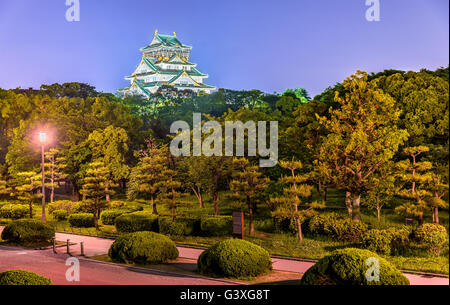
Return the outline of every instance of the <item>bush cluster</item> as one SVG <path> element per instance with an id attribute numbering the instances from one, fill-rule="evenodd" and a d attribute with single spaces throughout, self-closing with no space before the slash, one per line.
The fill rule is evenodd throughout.
<path id="1" fill-rule="evenodd" d="M 51 214 L 56 210 L 64 210 L 68 212 L 69 215 L 72 211 L 72 205 L 76 204 L 75 203 L 69 200 L 59 200 L 61 201 L 57 201 L 48 204 L 48 213 Z"/>
<path id="2" fill-rule="evenodd" d="M 76 227 L 83 227 L 87 228 L 90 227 L 94 227 L 95 223 L 94 222 L 94 215 L 91 213 L 78 213 L 74 214 L 71 214 L 68 218 L 68 220 L 71 226 Z"/>
<path id="3" fill-rule="evenodd" d="M 55 229 L 50 225 L 37 220 L 27 219 L 20 220 L 16 220 L 7 225 L 3 230 L 1 236 L 2 239 L 7 241 L 20 243 L 27 242 L 47 242 L 51 240 L 55 235 Z"/>
<path id="4" fill-rule="evenodd" d="M 254 277 L 269 272 L 272 268 L 272 262 L 269 253 L 264 249 L 250 242 L 238 239 L 228 239 L 217 243 L 203 252 L 198 259 L 197 268 L 200 273 L 207 275 L 236 278 Z"/>
<path id="5" fill-rule="evenodd" d="M 0 273 L 0 285 L 53 285 L 52 281 L 45 277 L 35 273 L 23 270 L 11 270 Z"/>
<path id="6" fill-rule="evenodd" d="M 202 235 L 209 236 L 221 236 L 228 235 L 232 234 L 232 216 L 203 216 L 200 221 L 200 227 Z"/>
<path id="7" fill-rule="evenodd" d="M 104 210 L 101 214 L 101 220 L 104 225 L 114 225 L 115 223 L 116 218 L 128 212 L 123 210 L 117 209 L 111 209 L 109 210 Z"/>
<path id="8" fill-rule="evenodd" d="M 69 215 L 69 212 L 67 210 L 63 209 L 59 209 L 57 210 L 53 210 L 52 215 L 55 220 L 60 221 L 66 220 Z"/>
<path id="9" fill-rule="evenodd" d="M 71 208 L 71 212 L 76 214 L 83 213 L 94 213 L 95 211 L 93 204 L 94 203 L 90 200 L 85 200 L 83 201 L 79 201 L 72 204 Z"/>
<path id="10" fill-rule="evenodd" d="M 140 212 L 135 212 L 121 215 L 115 218 L 115 227 L 118 232 L 123 232 L 128 233 L 140 231 L 151 231 L 158 232 L 158 217 L 148 212 L 142 211 L 138 211 Z"/>
<path id="11" fill-rule="evenodd" d="M 200 218 L 196 217 L 180 217 L 182 216 L 177 217 L 175 221 L 173 221 L 172 217 L 168 217 L 162 216 L 164 217 L 159 217 L 159 232 L 162 234 L 177 236 L 196 236 L 200 235 Z"/>
<path id="12" fill-rule="evenodd" d="M 427 223 L 429 224 L 424 224 L 418 227 L 414 232 L 414 236 L 416 240 L 420 243 L 424 244 L 432 254 L 439 256 L 441 250 L 448 240 L 448 234 L 445 228 L 441 225 L 432 223 Z"/>
<path id="13" fill-rule="evenodd" d="M 131 233 L 121 236 L 114 241 L 109 250 L 108 254 L 113 261 L 123 263 L 152 264 L 163 263 L 178 257 L 179 253 L 174 242 L 166 236 L 153 232 L 143 231 L 145 232 L 139 232 Z"/>
<path id="14" fill-rule="evenodd" d="M 337 250 L 319 260 L 316 264 L 306 271 L 301 280 L 301 285 L 409 285 L 409 280 L 388 261 L 380 257 L 375 253 L 368 250 L 349 248 Z M 366 275 L 371 264 L 367 265 L 367 263 L 374 259 L 378 260 L 379 266 L 379 279 L 372 280 Z M 373 272 L 371 275 L 376 276 Z"/>
<path id="15" fill-rule="evenodd" d="M 341 241 L 360 242 L 364 234 L 367 230 L 367 226 L 361 222 L 356 222 L 346 217 L 333 213 L 330 214 L 321 214 L 313 216 L 309 221 L 308 228 L 310 233 L 329 236 L 337 239 Z"/>
<path id="16" fill-rule="evenodd" d="M 24 218 L 28 216 L 29 216 L 29 206 L 24 204 L 6 204 L 1 207 L 0 208 L 0 218 L 17 219 Z"/>

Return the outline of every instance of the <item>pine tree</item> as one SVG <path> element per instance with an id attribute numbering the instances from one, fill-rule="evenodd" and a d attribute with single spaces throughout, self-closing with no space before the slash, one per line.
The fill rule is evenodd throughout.
<path id="1" fill-rule="evenodd" d="M 161 183 L 164 179 L 163 173 L 167 168 L 166 163 L 165 148 L 158 148 L 152 139 L 147 140 L 147 151 L 141 153 L 140 163 L 134 168 L 133 175 L 134 184 L 129 186 L 134 189 L 139 193 L 147 194 L 150 198 L 153 211 L 153 214 L 158 214 L 156 199 L 161 190 Z"/>
<path id="2" fill-rule="evenodd" d="M 6 179 L 4 179 L 1 175 L 0 178 L 0 195 L 7 195 L 11 193 L 11 189 L 8 187 L 8 183 L 7 183 Z"/>
<path id="3" fill-rule="evenodd" d="M 449 183 L 444 182 L 444 178 L 440 175 L 436 173 L 432 173 L 431 178 L 429 182 L 429 188 L 433 196 L 426 199 L 427 204 L 431 207 L 432 211 L 432 217 L 434 223 L 439 223 L 439 208 L 448 208 L 448 203 L 442 199 L 448 192 L 449 188 Z"/>
<path id="4" fill-rule="evenodd" d="M 106 196 L 114 194 L 112 188 L 116 186 L 110 179 L 109 181 L 108 169 L 104 166 L 103 162 L 94 162 L 89 164 L 89 166 L 86 172 L 86 176 L 84 179 L 84 183 L 82 188 L 81 193 L 87 197 L 92 199 L 93 208 L 94 212 L 94 223 L 96 228 L 98 229 L 98 220 L 100 213 L 103 208 L 107 206 Z"/>
<path id="5" fill-rule="evenodd" d="M 33 204 L 36 199 L 42 198 L 42 194 L 37 192 L 41 189 L 42 185 L 41 175 L 34 172 L 21 172 L 17 174 L 17 181 L 12 193 L 11 192 L 11 196 L 18 198 L 17 199 L 25 201 L 29 204 L 30 218 L 34 217 L 33 216 Z"/>
<path id="6" fill-rule="evenodd" d="M 177 200 L 183 195 L 178 191 L 181 186 L 181 182 L 176 181 L 177 171 L 170 169 L 166 169 L 162 172 L 162 176 L 166 178 L 158 183 L 157 182 L 157 186 L 161 191 L 160 197 L 162 202 L 166 203 L 171 211 L 172 215 L 173 221 L 175 221 L 177 214 Z"/>
<path id="7" fill-rule="evenodd" d="M 281 167 L 290 171 L 290 176 L 286 176 L 279 179 L 281 183 L 287 184 L 289 187 L 283 188 L 283 197 L 273 198 L 270 200 L 273 206 L 275 206 L 275 210 L 272 214 L 272 216 L 281 220 L 284 219 L 289 219 L 291 223 L 295 223 L 299 241 L 301 243 L 303 239 L 302 229 L 301 226 L 304 221 L 317 213 L 313 208 L 321 208 L 325 205 L 316 202 L 310 203 L 305 198 L 311 197 L 313 186 L 304 183 L 310 178 L 307 175 L 299 176 L 296 171 L 302 169 L 302 162 L 293 160 L 288 162 L 283 161 L 279 162 Z M 299 205 L 306 205 L 307 209 L 299 209 Z"/>
<path id="8" fill-rule="evenodd" d="M 261 193 L 267 186 L 269 182 L 269 178 L 261 177 L 262 175 L 257 166 L 252 166 L 246 158 L 235 158 L 233 161 L 233 165 L 236 171 L 232 174 L 234 179 L 230 182 L 230 188 L 233 193 L 233 197 L 240 200 L 245 201 L 248 209 L 249 221 L 249 234 L 254 235 L 254 224 L 253 220 L 254 216 L 255 208 L 259 198 L 258 198 Z"/>
<path id="9" fill-rule="evenodd" d="M 56 156 L 60 153 L 58 149 L 53 148 L 44 154 L 46 159 L 47 159 L 47 163 L 44 163 L 46 176 L 50 181 L 50 191 L 51 189 L 50 198 L 50 202 L 54 202 L 54 195 L 55 185 L 64 179 L 67 175 L 63 173 L 63 169 L 66 167 L 65 162 L 65 158 Z"/>

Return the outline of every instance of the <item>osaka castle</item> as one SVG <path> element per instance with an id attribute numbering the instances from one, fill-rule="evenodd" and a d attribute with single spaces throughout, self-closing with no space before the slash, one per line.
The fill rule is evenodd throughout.
<path id="1" fill-rule="evenodd" d="M 148 98 L 158 90 L 161 86 L 166 85 L 172 86 L 180 90 L 191 90 L 196 93 L 203 92 L 208 94 L 216 88 L 208 85 L 202 81 L 209 76 L 196 69 L 197 64 L 189 62 L 189 58 L 192 47 L 185 45 L 179 41 L 175 32 L 173 35 L 162 35 L 156 30 L 153 39 L 149 45 L 140 49 L 142 53 L 142 59 L 133 73 L 124 79 L 131 81 L 129 86 L 117 91 L 124 96 L 128 96 L 137 95 Z"/>

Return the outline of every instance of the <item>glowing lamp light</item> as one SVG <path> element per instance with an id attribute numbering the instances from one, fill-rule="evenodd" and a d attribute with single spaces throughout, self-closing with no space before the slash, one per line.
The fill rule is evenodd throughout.
<path id="1" fill-rule="evenodd" d="M 46 133 L 44 132 L 40 132 L 39 135 L 40 142 L 43 143 L 46 141 Z"/>

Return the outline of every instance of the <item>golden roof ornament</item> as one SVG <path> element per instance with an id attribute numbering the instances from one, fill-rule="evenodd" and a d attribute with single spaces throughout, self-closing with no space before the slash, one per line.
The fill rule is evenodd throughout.
<path id="1" fill-rule="evenodd" d="M 158 35 L 158 31 L 159 30 L 155 29 L 154 36 Z"/>
<path id="2" fill-rule="evenodd" d="M 174 37 L 176 37 L 176 32 L 173 32 Z"/>

